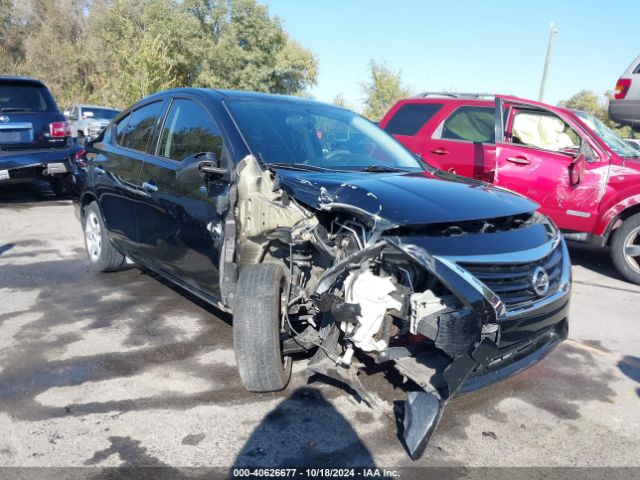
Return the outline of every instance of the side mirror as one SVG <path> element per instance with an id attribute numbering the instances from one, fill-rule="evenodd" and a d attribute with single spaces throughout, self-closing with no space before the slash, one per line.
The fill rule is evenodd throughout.
<path id="1" fill-rule="evenodd" d="M 176 172 L 176 179 L 183 183 L 198 183 L 207 178 L 215 176 L 222 177 L 227 173 L 227 169 L 219 166 L 219 161 L 215 152 L 201 152 L 189 156 L 182 160 Z"/>
<path id="2" fill-rule="evenodd" d="M 582 154 L 580 154 L 572 161 L 568 168 L 569 185 L 573 186 L 577 186 L 581 182 L 584 175 L 585 165 L 585 156 Z"/>
<path id="3" fill-rule="evenodd" d="M 65 110 L 63 111 L 63 115 L 65 118 L 69 118 L 70 116 L 70 112 L 69 110 Z"/>

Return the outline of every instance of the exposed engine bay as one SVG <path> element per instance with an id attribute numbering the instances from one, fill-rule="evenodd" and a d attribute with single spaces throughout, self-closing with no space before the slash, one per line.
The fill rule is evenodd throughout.
<path id="1" fill-rule="evenodd" d="M 286 356 L 310 351 L 306 375 L 325 375 L 345 384 L 368 403 L 372 399 L 357 376 L 362 359 L 392 366 L 412 384 L 405 407 L 403 439 L 412 458 L 420 457 L 448 399 L 465 389 L 468 379 L 482 371 L 490 372 L 508 359 L 515 362 L 532 358 L 526 356 L 567 335 L 560 323 L 546 322 L 526 343 L 509 340 L 510 315 L 519 312 L 525 314 L 532 303 L 550 299 L 553 293 L 569 291 L 568 255 L 557 231 L 534 212 L 482 220 L 466 220 L 419 225 L 395 222 L 386 213 L 373 192 L 361 192 L 357 202 L 353 200 L 360 187 L 347 182 L 331 189 L 305 178 L 293 178 L 263 167 L 250 155 L 240 163 L 230 196 L 232 204 L 225 222 L 225 244 L 220 262 L 223 304 L 233 309 L 234 282 L 244 265 L 259 263 L 280 263 L 286 273 L 286 285 L 282 298 L 282 353 Z M 524 259 L 508 271 L 522 272 L 529 283 L 529 264 L 549 262 L 555 251 L 561 257 L 557 270 L 547 269 L 553 277 L 543 295 L 517 298 L 510 294 L 505 279 L 502 296 L 487 285 L 503 271 L 492 267 L 479 271 L 475 263 L 467 268 L 455 255 L 435 253 L 428 245 L 450 239 L 444 248 L 475 237 L 500 236 L 528 229 L 544 240 L 546 251 L 537 258 Z M 490 239 L 485 249 L 491 253 Z"/>

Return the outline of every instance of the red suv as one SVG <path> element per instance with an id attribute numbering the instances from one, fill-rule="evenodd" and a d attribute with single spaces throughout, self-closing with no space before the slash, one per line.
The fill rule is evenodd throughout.
<path id="1" fill-rule="evenodd" d="M 611 256 L 616 267 L 627 280 L 640 284 L 640 162 L 638 150 L 627 144 L 603 123 L 590 114 L 513 97 L 481 94 L 424 93 L 416 97 L 398 101 L 380 121 L 380 126 L 432 166 L 460 175 L 477 179 L 517 192 L 538 202 L 542 211 L 551 217 L 570 240 L 611 247 Z"/>

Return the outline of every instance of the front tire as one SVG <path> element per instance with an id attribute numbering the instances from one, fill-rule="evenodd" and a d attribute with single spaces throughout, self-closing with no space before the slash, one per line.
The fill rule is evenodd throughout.
<path id="1" fill-rule="evenodd" d="M 113 247 L 108 237 L 101 213 L 96 203 L 91 201 L 83 210 L 83 228 L 85 239 L 85 243 L 87 254 L 93 268 L 100 272 L 104 272 L 121 270 L 125 264 L 125 257 Z"/>
<path id="2" fill-rule="evenodd" d="M 627 218 L 620 227 L 615 231 L 611 247 L 611 255 L 613 263 L 620 274 L 628 281 L 636 284 L 640 284 L 640 213 Z"/>
<path id="3" fill-rule="evenodd" d="M 285 388 L 291 376 L 291 359 L 283 357 L 280 337 L 281 329 L 281 296 L 283 292 L 284 278 L 282 267 L 274 264 L 258 264 L 245 266 L 239 276 L 233 308 L 233 330 L 235 354 L 241 381 L 247 390 L 257 392 L 279 391 Z"/>

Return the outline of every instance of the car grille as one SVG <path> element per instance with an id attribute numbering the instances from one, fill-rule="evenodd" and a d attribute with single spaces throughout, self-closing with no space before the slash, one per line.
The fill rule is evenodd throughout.
<path id="1" fill-rule="evenodd" d="M 481 281 L 489 288 L 496 293 L 508 308 L 523 305 L 554 293 L 559 289 L 562 272 L 562 249 L 560 245 L 545 257 L 534 262 L 506 264 L 470 263 L 462 262 L 458 264 L 464 268 Z M 541 297 L 533 290 L 532 279 L 535 269 L 540 266 L 545 270 L 549 277 L 549 287 L 546 293 Z"/>

